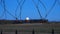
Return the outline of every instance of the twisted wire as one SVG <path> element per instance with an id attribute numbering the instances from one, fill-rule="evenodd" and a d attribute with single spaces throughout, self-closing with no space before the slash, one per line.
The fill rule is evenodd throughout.
<path id="1" fill-rule="evenodd" d="M 19 17 L 20 15 L 20 21 L 21 19 L 22 11 L 22 7 L 24 4 L 26 0 L 24 0 L 22 4 L 20 6 L 20 12 Z"/>
<path id="2" fill-rule="evenodd" d="M 4 10 L 1 16 L 0 17 L 0 18 L 4 16 L 4 14 L 6 18 L 6 14 L 4 13 L 7 13 L 13 17 L 16 18 L 16 17 L 9 12 L 6 8 L 7 8 L 5 4 L 5 2 L 6 1 L 2 0 L 3 6 L 1 6 L 5 9 Z"/>
<path id="3" fill-rule="evenodd" d="M 38 0 L 42 5 L 45 9 L 45 12 L 47 10 L 45 5 L 44 4 L 41 0 Z"/>
<path id="4" fill-rule="evenodd" d="M 47 16 L 51 13 L 53 8 L 55 7 L 57 0 L 55 0 L 51 8 L 50 8 L 46 14 L 45 18 L 47 18 Z"/>
<path id="5" fill-rule="evenodd" d="M 60 1 L 58 0 L 57 1 L 60 6 Z"/>
<path id="6" fill-rule="evenodd" d="M 35 0 L 32 0 L 34 4 L 37 9 L 38 13 L 40 17 L 41 19 L 42 17 L 42 16 L 37 4 L 33 1 Z"/>
<path id="7" fill-rule="evenodd" d="M 16 6 L 15 13 L 16 19 L 18 19 L 17 16 L 16 12 L 17 14 L 17 9 L 19 8 L 20 4 L 22 1 L 22 0 L 19 2 L 18 1 L 18 0 L 17 1 L 18 3 L 17 8 Z"/>
<path id="8" fill-rule="evenodd" d="M 15 16 L 16 14 L 16 12 L 20 5 L 20 12 L 18 16 L 18 18 L 19 16 L 21 21 L 21 12 L 22 14 L 21 10 L 22 12 L 22 7 L 25 2 L 25 0 L 21 0 L 19 3 L 18 0 L 17 0 L 18 4 L 18 5 L 15 11 Z M 22 4 L 21 5 L 21 3 L 22 3 Z"/>

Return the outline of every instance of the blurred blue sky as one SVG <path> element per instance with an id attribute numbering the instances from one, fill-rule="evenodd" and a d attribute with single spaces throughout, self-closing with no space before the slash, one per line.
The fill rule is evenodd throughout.
<path id="1" fill-rule="evenodd" d="M 41 0 L 44 5 L 46 7 L 47 10 L 46 11 L 42 4 L 38 0 L 34 0 L 36 2 L 36 4 L 38 4 L 39 9 L 41 12 L 42 17 L 44 17 L 45 19 L 48 19 L 49 21 L 60 21 L 60 0 L 57 0 L 56 3 L 53 9 L 52 9 L 50 14 L 48 14 L 48 16 L 45 18 L 46 15 L 46 13 L 50 12 L 49 10 L 51 9 L 51 7 L 54 5 L 55 0 Z M 29 17 L 30 19 L 41 19 L 38 13 L 38 12 L 33 2 L 32 2 L 32 0 L 25 0 L 25 3 L 23 4 L 23 6 L 22 6 L 22 13 L 21 14 L 22 16 L 21 16 L 22 18 L 21 19 L 24 20 L 26 17 Z M 17 6 L 18 6 L 18 2 L 20 2 L 21 0 L 18 0 L 18 2 L 17 2 L 17 0 L 5 0 L 6 8 L 11 14 L 19 18 L 18 19 L 20 19 L 19 13 L 20 14 L 20 6 L 18 7 L 16 12 L 17 15 L 15 15 L 15 11 Z M 0 19 L 15 20 L 15 18 L 7 13 L 6 11 L 6 15 L 0 18 Z M 3 4 L 0 2 L 0 17 L 2 15 L 3 12 L 3 8 L 1 4 Z M 22 0 L 23 1 L 23 0 Z M 6 17 L 5 17 L 6 16 Z"/>

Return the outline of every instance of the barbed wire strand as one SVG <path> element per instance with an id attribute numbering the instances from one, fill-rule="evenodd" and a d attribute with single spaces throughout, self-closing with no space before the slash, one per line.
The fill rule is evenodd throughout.
<path id="1" fill-rule="evenodd" d="M 3 7 L 5 11 L 3 13 L 0 17 L 1 19 L 2 15 L 3 17 L 6 10 L 6 14 L 7 13 L 15 18 L 17 18 L 9 12 L 6 8 L 7 8 L 6 5 L 5 6 L 1 6 Z M 5 3 L 4 0 L 3 3 Z"/>
<path id="2" fill-rule="evenodd" d="M 16 8 L 15 11 L 16 20 L 18 20 L 17 14 L 16 14 L 21 2 L 23 1 L 21 0 L 19 3 L 18 0 L 17 1 L 17 3 L 18 3 Z"/>
<path id="3" fill-rule="evenodd" d="M 57 1 L 60 6 L 60 1 L 58 0 Z"/>
<path id="4" fill-rule="evenodd" d="M 45 18 L 47 18 L 47 16 L 51 13 L 53 8 L 55 7 L 56 3 L 57 0 L 55 0 L 52 6 L 48 11 L 46 14 Z"/>
<path id="5" fill-rule="evenodd" d="M 21 19 L 22 11 L 22 7 L 24 4 L 26 0 L 24 0 L 22 4 L 20 6 L 20 12 L 19 17 L 20 15 L 20 21 Z"/>
<path id="6" fill-rule="evenodd" d="M 42 5 L 45 9 L 45 12 L 47 10 L 45 5 L 44 4 L 41 0 L 38 0 Z"/>
<path id="7" fill-rule="evenodd" d="M 32 0 L 32 1 L 37 9 L 38 13 L 40 17 L 41 19 L 42 17 L 42 16 L 38 7 L 34 1 L 35 0 Z"/>
<path id="8" fill-rule="evenodd" d="M 22 0 L 19 3 L 18 0 L 17 1 L 18 2 L 18 5 L 17 8 L 16 7 L 15 14 L 16 14 L 17 9 L 19 8 L 20 5 L 20 14 L 18 15 L 18 17 L 20 16 L 20 20 L 21 20 L 21 11 L 22 11 L 22 6 L 23 6 L 23 4 L 24 4 L 25 0 L 24 1 Z M 23 2 L 23 3 L 22 2 Z M 22 3 L 22 4 L 21 4 Z"/>
<path id="9" fill-rule="evenodd" d="M 5 1 L 6 0 L 3 0 L 3 5 L 4 9 L 3 7 L 4 11 L 4 13 L 5 19 L 7 17 L 6 14 L 6 9 L 4 8 L 6 8 L 5 4 L 6 6 Z"/>
<path id="10" fill-rule="evenodd" d="M 1 19 L 4 15 L 5 11 L 3 11 L 2 15 L 0 17 Z M 4 4 L 3 0 L 1 0 L 1 7 L 3 3 L 3 8 L 4 6 L 3 2 Z"/>

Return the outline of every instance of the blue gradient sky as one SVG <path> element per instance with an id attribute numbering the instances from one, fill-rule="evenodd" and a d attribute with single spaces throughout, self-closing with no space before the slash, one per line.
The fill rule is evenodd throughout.
<path id="1" fill-rule="evenodd" d="M 45 10 L 45 9 L 41 3 L 39 3 L 39 8 L 41 12 L 41 15 L 46 19 L 48 19 L 50 21 L 60 21 L 60 4 L 59 6 L 60 2 L 56 2 L 55 6 L 52 10 L 50 14 L 48 14 L 47 18 L 45 18 L 46 13 L 49 11 L 55 1 L 56 0 L 41 0 L 44 4 L 47 10 Z M 31 1 L 33 0 L 26 0 L 22 8 L 22 15 L 21 13 L 22 17 L 21 15 L 22 19 L 21 17 L 22 20 L 26 18 L 27 17 L 29 17 L 31 19 L 41 19 L 35 6 L 33 2 Z M 5 0 L 6 7 L 9 12 L 13 15 L 15 16 L 15 15 L 15 11 L 18 4 L 16 0 Z M 15 20 L 15 18 L 10 15 L 7 13 L 6 12 L 6 17 L 4 16 L 1 18 L 0 19 Z M 20 11 L 19 7 L 20 8 L 19 6 L 16 12 L 17 15 L 16 16 L 17 17 L 19 18 L 17 19 L 20 19 L 20 17 L 18 17 L 20 12 Z M 1 6 L 1 2 L 0 5 L 0 17 L 2 15 L 3 11 L 3 7 Z M 36 3 L 37 5 L 38 1 L 38 0 L 34 0 Z"/>

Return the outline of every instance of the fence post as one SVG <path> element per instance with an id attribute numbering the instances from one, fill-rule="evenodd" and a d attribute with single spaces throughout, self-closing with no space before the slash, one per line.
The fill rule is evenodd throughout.
<path id="1" fill-rule="evenodd" d="M 2 30 L 1 29 L 1 34 L 2 34 Z"/>
<path id="2" fill-rule="evenodd" d="M 15 34 L 17 34 L 17 30 L 16 29 Z"/>
<path id="3" fill-rule="evenodd" d="M 52 29 L 52 34 L 54 34 L 54 29 Z"/>
<path id="4" fill-rule="evenodd" d="M 35 34 L 34 29 L 32 30 L 32 34 Z"/>

